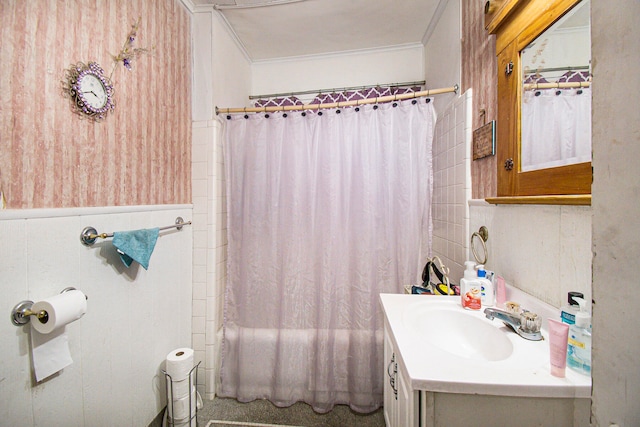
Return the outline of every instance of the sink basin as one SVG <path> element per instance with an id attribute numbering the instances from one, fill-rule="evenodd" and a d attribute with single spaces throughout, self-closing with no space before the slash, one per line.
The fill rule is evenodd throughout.
<path id="1" fill-rule="evenodd" d="M 483 311 L 464 310 L 460 304 L 460 297 L 411 295 L 407 294 L 381 294 L 380 299 L 385 318 L 385 341 L 391 345 L 411 389 L 440 393 L 474 394 L 496 396 L 580 398 L 591 398 L 591 378 L 567 369 L 565 379 L 550 375 L 550 353 L 548 335 L 543 323 L 542 334 L 544 338 L 541 342 L 524 339 L 497 319 L 492 321 L 486 318 Z M 508 297 L 526 306 L 546 319 L 559 317 L 559 310 L 511 288 Z"/>
<path id="2" fill-rule="evenodd" d="M 432 345 L 442 350 L 460 357 L 476 360 L 491 361 L 499 361 L 509 358 L 514 351 L 514 347 L 505 330 L 498 327 L 503 324 L 499 322 L 491 322 L 478 312 L 470 312 L 452 304 L 448 301 L 441 304 L 435 300 L 425 301 L 416 302 L 407 306 L 402 319 L 404 326 Z M 430 299 L 439 297 L 424 296 Z"/>

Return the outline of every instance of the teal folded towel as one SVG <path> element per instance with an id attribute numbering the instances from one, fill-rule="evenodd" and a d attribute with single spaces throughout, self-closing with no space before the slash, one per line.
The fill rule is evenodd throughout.
<path id="1" fill-rule="evenodd" d="M 136 261 L 146 270 L 148 269 L 149 261 L 159 235 L 159 228 L 145 229 L 121 232 L 114 232 L 112 243 L 120 255 L 122 262 L 129 268 L 133 260 Z"/>

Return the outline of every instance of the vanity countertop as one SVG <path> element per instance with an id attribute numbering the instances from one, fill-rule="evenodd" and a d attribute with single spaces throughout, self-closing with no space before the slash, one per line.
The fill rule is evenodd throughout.
<path id="1" fill-rule="evenodd" d="M 487 320 L 482 310 L 475 311 L 464 310 L 460 304 L 460 297 L 395 294 L 381 294 L 380 298 L 385 317 L 385 323 L 391 335 L 390 337 L 405 368 L 411 389 L 436 392 L 506 396 L 561 398 L 589 398 L 591 394 L 591 378 L 575 372 L 567 368 L 565 378 L 558 378 L 550 375 L 549 350 L 549 343 L 547 331 L 547 318 L 555 315 L 555 309 L 540 302 L 526 301 L 523 306 L 543 316 L 542 333 L 545 339 L 541 341 L 529 341 L 519 336 L 498 320 Z M 424 304 L 437 304 L 438 308 L 444 310 L 460 310 L 463 314 L 475 317 L 472 322 L 484 321 L 503 332 L 513 345 L 513 352 L 506 359 L 494 361 L 462 356 L 449 352 L 430 342 L 415 328 L 407 327 L 408 319 L 407 314 L 420 305 L 424 308 Z M 435 328 L 447 326 L 434 324 L 429 326 Z"/>

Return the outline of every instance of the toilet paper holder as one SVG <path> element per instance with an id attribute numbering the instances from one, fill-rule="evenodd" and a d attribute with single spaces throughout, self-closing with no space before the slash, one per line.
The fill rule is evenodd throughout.
<path id="1" fill-rule="evenodd" d="M 11 313 L 11 319 L 13 324 L 17 326 L 21 326 L 26 324 L 30 322 L 30 316 L 35 316 L 43 324 L 48 322 L 48 318 L 49 316 L 46 310 L 42 310 L 39 312 L 35 312 L 31 310 L 31 309 L 35 301 L 28 300 L 24 300 L 14 306 Z M 76 288 L 72 287 L 68 287 L 59 292 L 62 293 L 69 291 L 76 290 Z M 88 298 L 85 294 L 85 298 L 88 299 Z"/>
<path id="2" fill-rule="evenodd" d="M 202 402 L 201 402 L 199 393 L 194 388 L 197 384 L 198 369 L 201 363 L 199 360 L 196 365 L 191 368 L 183 381 L 188 379 L 188 391 L 189 389 L 188 400 L 189 414 L 182 418 L 175 418 L 176 414 L 174 388 L 174 380 L 170 374 L 162 368 L 161 371 L 165 375 L 167 396 L 167 406 L 165 414 L 168 427 L 172 427 L 186 425 L 191 425 L 191 423 L 196 417 L 198 409 L 201 409 Z M 193 403 L 192 398 L 197 401 Z M 170 404 L 172 408 L 168 408 Z M 191 410 L 195 407 L 195 411 Z M 193 388 L 194 392 L 191 391 Z"/>

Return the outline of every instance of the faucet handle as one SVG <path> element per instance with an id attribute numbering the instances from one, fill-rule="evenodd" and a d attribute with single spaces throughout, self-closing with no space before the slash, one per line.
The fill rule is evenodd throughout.
<path id="1" fill-rule="evenodd" d="M 520 323 L 521 323 L 520 327 L 524 332 L 529 333 L 535 333 L 540 331 L 542 320 L 542 318 L 535 313 L 527 311 L 523 311 L 520 316 Z"/>
<path id="2" fill-rule="evenodd" d="M 521 311 L 519 303 L 511 301 L 507 301 L 506 303 L 505 301 L 505 311 L 512 314 L 519 315 Z"/>

